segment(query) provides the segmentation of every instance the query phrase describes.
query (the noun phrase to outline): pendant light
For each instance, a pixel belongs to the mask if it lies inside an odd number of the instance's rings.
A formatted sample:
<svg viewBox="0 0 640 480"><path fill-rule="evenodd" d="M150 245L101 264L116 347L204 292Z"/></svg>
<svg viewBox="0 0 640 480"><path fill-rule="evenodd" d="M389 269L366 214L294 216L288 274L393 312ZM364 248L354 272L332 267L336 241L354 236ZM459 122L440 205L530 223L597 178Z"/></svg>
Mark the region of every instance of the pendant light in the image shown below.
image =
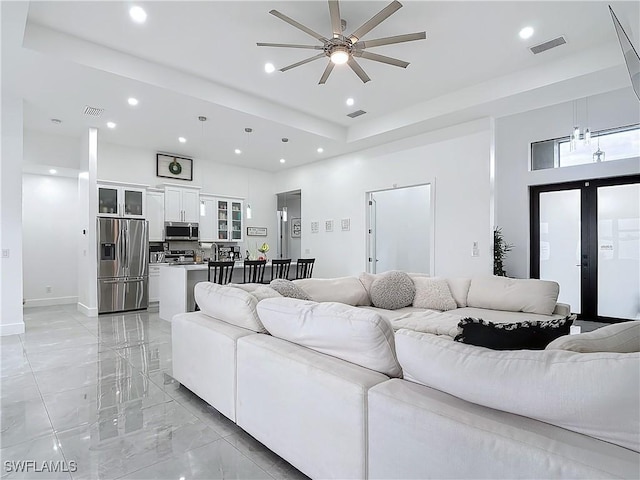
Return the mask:
<svg viewBox="0 0 640 480"><path fill-rule="evenodd" d="M288 216L288 209L286 201L287 199L287 194L288 193L284 192L284 205L282 209L282 220L283 222L287 222Z"/></svg>
<svg viewBox="0 0 640 480"><path fill-rule="evenodd" d="M252 219L252 212L250 202L250 174L247 175L248 180L247 181L248 184L247 193L246 219ZM247 127L243 130L246 132L247 138L247 142L246 149L248 153L249 147L249 138L251 131L252 133L252 128Z"/></svg>
<svg viewBox="0 0 640 480"><path fill-rule="evenodd" d="M582 133L580 128L578 116L578 100L573 100L573 124L574 126L569 138L570 151L574 151L581 145L589 145L591 141L591 132L588 126L589 120L588 98L585 98L586 123L587 125Z"/></svg>
<svg viewBox="0 0 640 480"><path fill-rule="evenodd" d="M598 134L597 149L593 154L593 162L595 163L599 163L605 161L605 152L600 150L599 140L600 134Z"/></svg>

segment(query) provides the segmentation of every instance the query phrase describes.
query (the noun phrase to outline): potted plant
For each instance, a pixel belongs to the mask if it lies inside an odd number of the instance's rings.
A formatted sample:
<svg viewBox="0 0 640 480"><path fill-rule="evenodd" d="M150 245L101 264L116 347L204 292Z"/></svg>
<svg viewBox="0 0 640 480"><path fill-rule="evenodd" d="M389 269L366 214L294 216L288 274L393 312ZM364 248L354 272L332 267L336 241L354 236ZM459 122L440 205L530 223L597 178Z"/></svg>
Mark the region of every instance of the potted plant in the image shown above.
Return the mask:
<svg viewBox="0 0 640 480"><path fill-rule="evenodd" d="M494 259L493 273L497 276L507 276L506 272L504 269L504 260L508 252L512 250L514 245L505 242L501 227L494 227L494 245L493 249Z"/></svg>

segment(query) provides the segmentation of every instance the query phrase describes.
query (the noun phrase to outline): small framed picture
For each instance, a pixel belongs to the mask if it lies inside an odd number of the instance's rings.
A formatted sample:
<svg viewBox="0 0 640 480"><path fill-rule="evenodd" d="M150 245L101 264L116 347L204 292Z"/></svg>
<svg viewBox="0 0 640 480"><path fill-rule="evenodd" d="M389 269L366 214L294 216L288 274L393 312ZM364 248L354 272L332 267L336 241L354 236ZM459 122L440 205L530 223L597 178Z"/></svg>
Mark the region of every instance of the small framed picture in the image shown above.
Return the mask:
<svg viewBox="0 0 640 480"><path fill-rule="evenodd" d="M350 219L348 218L341 220L341 230L344 231L349 231L350 229Z"/></svg>
<svg viewBox="0 0 640 480"><path fill-rule="evenodd" d="M310 225L311 227L310 229L312 234L320 232L319 231L319 222L317 221L312 221Z"/></svg>
<svg viewBox="0 0 640 480"><path fill-rule="evenodd" d="M326 220L325 223L325 232L332 232L333 230L333 220Z"/></svg>
<svg viewBox="0 0 640 480"><path fill-rule="evenodd" d="M267 236L267 227L247 227L247 236Z"/></svg>
<svg viewBox="0 0 640 480"><path fill-rule="evenodd" d="M301 236L301 219L299 218L292 218L290 224L290 233L292 238L300 238Z"/></svg>
<svg viewBox="0 0 640 480"><path fill-rule="evenodd" d="M192 159L166 154L157 153L156 170L156 176L161 177L189 181L193 181L193 173L192 169L193 161Z"/></svg>

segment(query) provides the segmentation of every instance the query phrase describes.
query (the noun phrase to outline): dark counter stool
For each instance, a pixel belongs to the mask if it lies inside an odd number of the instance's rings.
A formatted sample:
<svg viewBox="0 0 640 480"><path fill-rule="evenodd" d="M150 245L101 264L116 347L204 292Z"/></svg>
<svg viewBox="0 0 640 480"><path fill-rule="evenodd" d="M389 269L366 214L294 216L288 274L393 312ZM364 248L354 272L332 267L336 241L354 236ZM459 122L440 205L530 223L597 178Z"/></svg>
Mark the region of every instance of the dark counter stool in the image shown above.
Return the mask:
<svg viewBox="0 0 640 480"><path fill-rule="evenodd" d="M271 273L271 282L275 279L288 279L291 261L291 259L276 259L271 261L272 266Z"/></svg>
<svg viewBox="0 0 640 480"><path fill-rule="evenodd" d="M296 267L296 279L311 278L314 264L315 258L311 259L298 259Z"/></svg>
<svg viewBox="0 0 640 480"><path fill-rule="evenodd" d="M245 260L244 262L243 283L263 283L266 263L266 260Z"/></svg>
<svg viewBox="0 0 640 480"><path fill-rule="evenodd" d="M222 285L230 283L232 276L235 263L234 261L208 261L208 270L207 281ZM195 307L195 311L201 311L196 301Z"/></svg>

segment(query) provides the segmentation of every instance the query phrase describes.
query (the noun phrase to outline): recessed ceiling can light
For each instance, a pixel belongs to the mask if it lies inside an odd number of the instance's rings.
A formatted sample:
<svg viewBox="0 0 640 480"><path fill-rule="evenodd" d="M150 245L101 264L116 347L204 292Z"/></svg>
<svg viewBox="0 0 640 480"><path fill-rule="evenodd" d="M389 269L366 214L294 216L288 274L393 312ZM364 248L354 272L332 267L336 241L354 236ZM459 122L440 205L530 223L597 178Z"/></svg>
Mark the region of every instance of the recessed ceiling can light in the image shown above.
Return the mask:
<svg viewBox="0 0 640 480"><path fill-rule="evenodd" d="M322 147L318 147L320 148L317 148L317 152L319 153L323 153L324 151L324 149Z"/></svg>
<svg viewBox="0 0 640 480"><path fill-rule="evenodd" d="M275 71L275 66L271 63L266 63L264 67L266 73L271 73Z"/></svg>
<svg viewBox="0 0 640 480"><path fill-rule="evenodd" d="M353 98L352 99L351 97L346 100L346 104L349 106L353 106L355 102Z"/></svg>
<svg viewBox="0 0 640 480"><path fill-rule="evenodd" d="M185 137L178 137L179 142L182 143L186 143L186 141L187 141Z"/></svg>
<svg viewBox="0 0 640 480"><path fill-rule="evenodd" d="M528 26L523 28L522 28L519 33L520 38L522 39L526 39L530 38L533 34L534 33L534 29L532 27Z"/></svg>
<svg viewBox="0 0 640 480"><path fill-rule="evenodd" d="M284 164L286 161L284 158L280 158L280 163Z"/></svg>
<svg viewBox="0 0 640 480"><path fill-rule="evenodd" d="M135 98L133 97L131 97L127 99L129 105L134 106L138 105L139 101Z"/></svg>
<svg viewBox="0 0 640 480"><path fill-rule="evenodd" d="M242 153L243 152L239 149L237 147L234 151L236 155L237 154L238 155Z"/></svg>
<svg viewBox="0 0 640 480"><path fill-rule="evenodd" d="M53 123L57 125L61 124L62 122L62 120L56 118L52 118L51 121Z"/></svg>
<svg viewBox="0 0 640 480"><path fill-rule="evenodd" d="M106 124L108 128L112 129L116 127L116 123L112 122L107 122L107 124Z"/></svg>
<svg viewBox="0 0 640 480"><path fill-rule="evenodd" d="M129 11L129 13L132 19L137 23L142 23L146 22L147 14L143 8L139 6L133 6Z"/></svg>
<svg viewBox="0 0 640 480"><path fill-rule="evenodd" d="M52 175L57 173L57 170L53 169L50 169L49 171L50 175L51 173Z"/></svg>

